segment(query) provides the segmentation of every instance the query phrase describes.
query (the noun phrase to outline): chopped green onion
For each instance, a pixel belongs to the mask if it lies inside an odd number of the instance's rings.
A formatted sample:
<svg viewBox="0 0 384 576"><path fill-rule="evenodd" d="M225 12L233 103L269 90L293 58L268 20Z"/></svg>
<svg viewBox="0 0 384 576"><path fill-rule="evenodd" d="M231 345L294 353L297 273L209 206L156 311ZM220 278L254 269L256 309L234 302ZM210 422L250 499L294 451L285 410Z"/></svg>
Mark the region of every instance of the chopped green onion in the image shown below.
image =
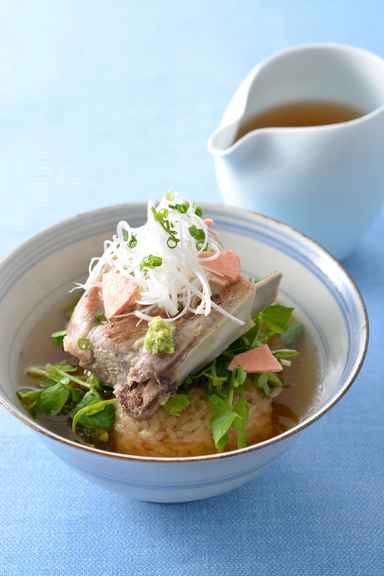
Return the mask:
<svg viewBox="0 0 384 576"><path fill-rule="evenodd" d="M169 237L167 241L167 246L172 249L176 248L177 244L178 244L178 240L177 239L173 237Z"/></svg>
<svg viewBox="0 0 384 576"><path fill-rule="evenodd" d="M104 313L100 311L97 311L95 315L95 320L100 323L107 321Z"/></svg>
<svg viewBox="0 0 384 576"><path fill-rule="evenodd" d="M67 333L66 330L60 330L62 331L57 331L52 333L51 336L51 340L54 345L58 346L62 346L63 344L64 339Z"/></svg>
<svg viewBox="0 0 384 576"><path fill-rule="evenodd" d="M143 258L140 264L140 269L143 270L147 270L153 268L160 267L162 264L162 257L154 255L150 255L148 256Z"/></svg>
<svg viewBox="0 0 384 576"><path fill-rule="evenodd" d="M195 210L195 214L199 217L202 217L203 213L203 209L199 206L196 206L194 212Z"/></svg>
<svg viewBox="0 0 384 576"><path fill-rule="evenodd" d="M189 231L191 235L196 241L196 245L199 250L203 248L206 243L206 236L204 230L194 225L193 225L189 227Z"/></svg>
<svg viewBox="0 0 384 576"><path fill-rule="evenodd" d="M132 249L136 247L137 245L137 237L133 234L130 236L127 230L123 230L122 233L124 241L127 243L128 247Z"/></svg>
<svg viewBox="0 0 384 576"><path fill-rule="evenodd" d="M80 337L77 342L77 345L79 349L85 351L89 351L92 349L92 345L88 338L82 337Z"/></svg>
<svg viewBox="0 0 384 576"><path fill-rule="evenodd" d="M188 213L187 212L189 208L189 202L184 202L180 204L169 205L169 207L175 210L176 210L182 214Z"/></svg>
<svg viewBox="0 0 384 576"><path fill-rule="evenodd" d="M137 237L134 235L133 234L128 242L128 247L131 249L135 248L137 245Z"/></svg>
<svg viewBox="0 0 384 576"><path fill-rule="evenodd" d="M161 226L169 236L172 240L173 246L168 247L176 247L180 240L177 236L173 223L169 221L168 216L168 210L165 208L158 210L154 207L152 207L152 213L155 219Z"/></svg>

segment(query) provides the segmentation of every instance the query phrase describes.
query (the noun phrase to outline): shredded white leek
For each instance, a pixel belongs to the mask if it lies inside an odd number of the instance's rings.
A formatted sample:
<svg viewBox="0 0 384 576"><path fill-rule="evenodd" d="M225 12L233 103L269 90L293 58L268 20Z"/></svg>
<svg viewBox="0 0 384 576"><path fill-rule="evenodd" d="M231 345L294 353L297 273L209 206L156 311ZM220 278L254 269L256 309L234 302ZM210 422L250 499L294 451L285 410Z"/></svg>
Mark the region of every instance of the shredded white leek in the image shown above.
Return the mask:
<svg viewBox="0 0 384 576"><path fill-rule="evenodd" d="M104 243L104 251L101 257L90 259L88 280L83 284L77 284L76 288L88 289L92 287L101 285L103 272L107 270L115 270L122 274L134 279L139 289L139 297L136 302L137 308L131 314L142 320L151 320L156 315L156 309L160 308L165 311L169 320L173 321L180 318L189 312L206 316L214 309L239 324L244 323L213 302L211 288L205 263L218 257L221 248L217 239L196 208L196 204L186 201L175 194L168 193L158 204L148 203L147 222L142 226L133 229L127 221L120 221L117 226L115 235ZM153 267L142 267L143 259L152 256L161 257L161 264Z"/></svg>

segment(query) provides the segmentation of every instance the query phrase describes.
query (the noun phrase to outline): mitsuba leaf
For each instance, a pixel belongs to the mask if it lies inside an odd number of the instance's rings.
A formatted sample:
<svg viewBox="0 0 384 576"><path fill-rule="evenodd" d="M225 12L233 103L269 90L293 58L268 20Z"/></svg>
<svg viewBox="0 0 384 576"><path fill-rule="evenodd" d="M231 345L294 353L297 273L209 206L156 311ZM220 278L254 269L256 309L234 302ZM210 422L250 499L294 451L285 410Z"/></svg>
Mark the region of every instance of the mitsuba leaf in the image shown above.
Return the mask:
<svg viewBox="0 0 384 576"><path fill-rule="evenodd" d="M169 415L175 416L179 416L186 408L189 404L190 400L188 394L177 394L168 399L168 400L163 407Z"/></svg>
<svg viewBox="0 0 384 576"><path fill-rule="evenodd" d="M289 307L284 306L279 304L273 304L262 311L260 315L263 323L266 325L269 330L276 334L282 334L288 330L288 323L294 309Z"/></svg>
<svg viewBox="0 0 384 576"><path fill-rule="evenodd" d="M86 406L93 404L102 400L102 398L99 393L95 390L91 389L84 394L78 403L73 409L70 414L72 417L81 409Z"/></svg>
<svg viewBox="0 0 384 576"><path fill-rule="evenodd" d="M295 323L290 325L286 331L281 335L281 340L284 346L290 347L295 346L299 343L303 336L304 332L304 328L303 324L299 323Z"/></svg>
<svg viewBox="0 0 384 576"><path fill-rule="evenodd" d="M84 391L79 388L70 387L70 393L72 404L77 405L79 404L84 395Z"/></svg>
<svg viewBox="0 0 384 576"><path fill-rule="evenodd" d="M234 405L233 410L239 416L233 421L233 426L237 432L237 447L240 448L246 447L247 444L246 439L246 427L248 419L249 411L249 404L246 399L241 399Z"/></svg>
<svg viewBox="0 0 384 576"><path fill-rule="evenodd" d="M60 414L69 397L70 392L66 383L58 382L40 391L41 392L35 408L37 412L41 412L50 416L54 416Z"/></svg>
<svg viewBox="0 0 384 576"><path fill-rule="evenodd" d="M232 410L228 409L228 411L217 417L212 419L211 424L211 428L214 441L216 449L220 451L224 449L227 444L228 440L228 433L234 422L239 416Z"/></svg>
<svg viewBox="0 0 384 576"><path fill-rule="evenodd" d="M233 388L237 388L241 386L245 383L247 377L247 373L244 369L240 367L237 367L232 371L230 383Z"/></svg>
<svg viewBox="0 0 384 576"><path fill-rule="evenodd" d="M228 433L234 422L239 416L232 408L228 403L228 402L216 394L211 394L209 397L209 402L212 415L211 422L211 430L215 446L218 451L224 450L228 442Z"/></svg>
<svg viewBox="0 0 384 576"><path fill-rule="evenodd" d="M261 374L256 377L256 387L261 390L266 397L272 396L273 391L273 387L282 385L282 382L276 374L270 372L266 372Z"/></svg>
<svg viewBox="0 0 384 576"><path fill-rule="evenodd" d="M116 403L116 399L111 399L109 400L103 400L84 406L75 412L72 422L72 429L75 433L77 425L79 425L85 428L94 429L100 429L110 431L113 427L115 416L115 409L114 404Z"/></svg>
<svg viewBox="0 0 384 576"><path fill-rule="evenodd" d="M35 415L35 407L41 393L41 390L35 389L21 389L16 392L19 399L25 408L33 415Z"/></svg>
<svg viewBox="0 0 384 576"><path fill-rule="evenodd" d="M294 358L298 356L298 351L293 349L278 349L272 351L274 356L278 359L290 359Z"/></svg>

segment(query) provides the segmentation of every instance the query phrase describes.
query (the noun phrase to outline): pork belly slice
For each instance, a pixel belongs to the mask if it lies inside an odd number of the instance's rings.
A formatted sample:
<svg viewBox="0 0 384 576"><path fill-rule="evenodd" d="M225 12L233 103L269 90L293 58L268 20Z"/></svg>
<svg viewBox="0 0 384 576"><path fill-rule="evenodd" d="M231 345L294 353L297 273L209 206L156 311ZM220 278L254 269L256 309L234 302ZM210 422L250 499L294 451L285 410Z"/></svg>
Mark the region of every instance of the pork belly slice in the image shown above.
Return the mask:
<svg viewBox="0 0 384 576"><path fill-rule="evenodd" d="M92 354L85 360L81 351L70 352L78 357L83 366L87 365L97 376L113 387L116 396L126 411L135 418L148 418L176 391L178 386L188 375L197 371L221 354L230 344L248 330L252 324L252 318L261 310L274 302L277 296L281 275L275 272L255 285L242 277L236 284L220 289L219 297L220 305L232 315L244 321L245 325L240 325L215 310L208 316L192 315L182 318L176 322L175 341L175 352L171 354L152 355L142 348L147 325L145 321L139 322L134 316L114 321L110 324L93 324L86 336L92 344ZM78 326L80 311L75 310L74 316ZM72 318L67 331L73 334ZM77 305L82 309L89 302L81 302ZM83 314L87 317L87 311L83 310Z"/></svg>

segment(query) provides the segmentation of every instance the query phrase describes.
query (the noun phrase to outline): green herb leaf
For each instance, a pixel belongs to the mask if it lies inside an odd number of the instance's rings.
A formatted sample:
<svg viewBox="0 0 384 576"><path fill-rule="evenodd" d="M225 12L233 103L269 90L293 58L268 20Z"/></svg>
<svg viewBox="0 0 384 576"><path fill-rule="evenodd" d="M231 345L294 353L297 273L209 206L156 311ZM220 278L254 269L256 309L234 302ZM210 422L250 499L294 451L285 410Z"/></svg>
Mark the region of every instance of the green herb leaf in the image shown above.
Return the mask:
<svg viewBox="0 0 384 576"><path fill-rule="evenodd" d="M269 385L269 377L268 373L264 373L259 375L256 377L256 387L263 392L263 393L265 397L269 397L271 395L272 391Z"/></svg>
<svg viewBox="0 0 384 576"><path fill-rule="evenodd" d="M78 366L73 365L64 361L55 364L51 364L48 366L54 367L65 373L72 373L78 371Z"/></svg>
<svg viewBox="0 0 384 576"><path fill-rule="evenodd" d="M247 443L246 438L246 427L248 419L249 411L249 403L244 399L240 399L237 403L233 408L233 409L239 417L233 421L233 426L237 432L237 447L240 448L246 447Z"/></svg>
<svg viewBox="0 0 384 576"><path fill-rule="evenodd" d="M220 451L224 450L228 442L228 433L234 422L239 416L232 410L228 410L228 411L217 417L211 420L211 428L214 441L216 449Z"/></svg>
<svg viewBox="0 0 384 576"><path fill-rule="evenodd" d="M208 384L208 389L211 391L215 390L216 391L221 392L223 385L228 381L230 376L230 372L220 363L220 358L216 359L203 370L203 371L196 375L196 378L203 377L205 378ZM227 363L226 359L224 359L225 366Z"/></svg>
<svg viewBox="0 0 384 576"><path fill-rule="evenodd" d="M38 366L31 366L27 368L26 373L29 376L42 379L40 381L41 386L45 388L46 387L51 385L55 382L60 381L63 377L72 372L76 372L78 369L78 367L67 364L64 362L62 363L52 364L48 364L44 367Z"/></svg>
<svg viewBox="0 0 384 576"><path fill-rule="evenodd" d="M51 386L42 390L35 408L37 412L41 412L50 416L54 416L60 414L69 397L70 393L66 383L58 382Z"/></svg>
<svg viewBox="0 0 384 576"><path fill-rule="evenodd" d="M84 396L84 392L82 389L75 387L70 387L69 389L70 391L71 401L73 405L78 405L83 397Z"/></svg>
<svg viewBox="0 0 384 576"><path fill-rule="evenodd" d="M50 379L54 381L59 382L64 376L68 376L71 381L83 387L87 388L91 387L89 383L85 380L79 376L74 375L73 372L77 372L79 368L63 363L56 364L47 364L44 370L39 370L41 374L39 375L44 375ZM29 368L28 371L29 374Z"/></svg>
<svg viewBox="0 0 384 576"><path fill-rule="evenodd" d="M100 389L101 387L101 382L92 372L88 371L86 372L87 376L86 381L90 388L93 389Z"/></svg>
<svg viewBox="0 0 384 576"><path fill-rule="evenodd" d="M227 401L217 394L213 393L213 394L209 395L208 399L212 416L214 418L218 417L225 413L228 409L228 405Z"/></svg>
<svg viewBox="0 0 384 576"><path fill-rule="evenodd" d="M50 386L55 383L55 381L51 379L45 378L42 379L38 382L40 388L46 388Z"/></svg>
<svg viewBox="0 0 384 576"><path fill-rule="evenodd" d="M115 407L116 399L115 398L108 400L102 400L85 406L77 411L74 415L72 422L72 431L75 432L78 425L91 429L100 429L110 431L113 427L115 415Z"/></svg>
<svg viewBox="0 0 384 576"><path fill-rule="evenodd" d="M80 337L77 341L77 345L79 349L84 351L88 351L92 350L92 345L89 339L84 337Z"/></svg>
<svg viewBox="0 0 384 576"><path fill-rule="evenodd" d="M239 367L237 367L232 371L230 383L233 388L237 388L243 385L245 382L247 378L247 373L243 368Z"/></svg>
<svg viewBox="0 0 384 576"><path fill-rule="evenodd" d="M272 351L274 356L278 359L289 359L294 358L298 356L298 351L293 349L278 349Z"/></svg>
<svg viewBox="0 0 384 576"><path fill-rule="evenodd" d="M48 372L46 371L48 370L43 367L37 366L31 366L26 369L25 374L32 377L38 378L42 377L43 378L49 378Z"/></svg>
<svg viewBox="0 0 384 576"><path fill-rule="evenodd" d="M295 323L290 325L286 331L281 335L281 340L284 345L288 347L295 346L299 343L303 336L304 332L304 328L303 324L299 323Z"/></svg>
<svg viewBox="0 0 384 576"><path fill-rule="evenodd" d="M172 416L179 416L186 409L190 402L188 394L181 394L179 393L169 398L167 402L163 406L167 413Z"/></svg>
<svg viewBox="0 0 384 576"><path fill-rule="evenodd" d="M72 417L80 410L84 407L93 404L102 400L102 398L98 392L96 390L92 389L92 390L87 391L70 413L71 418Z"/></svg>
<svg viewBox="0 0 384 576"><path fill-rule="evenodd" d="M64 339L66 335L66 330L60 330L62 331L57 331L52 333L51 336L51 340L54 345L57 346L61 347L63 344Z"/></svg>
<svg viewBox="0 0 384 576"><path fill-rule="evenodd" d="M264 396L268 397L272 396L273 392L273 387L282 385L282 382L276 374L268 372L266 372L256 376L255 379L256 387L263 392Z"/></svg>
<svg viewBox="0 0 384 576"><path fill-rule="evenodd" d="M202 217L203 215L203 209L199 206L195 206L194 213L195 211L195 213L198 217Z"/></svg>
<svg viewBox="0 0 384 576"><path fill-rule="evenodd" d="M271 331L276 334L282 334L288 330L288 323L294 309L277 304L273 304L260 313L260 317L267 327Z"/></svg>
<svg viewBox="0 0 384 576"><path fill-rule="evenodd" d="M19 389L16 393L19 399L28 412L35 416L35 407L42 391L37 389Z"/></svg>
<svg viewBox="0 0 384 576"><path fill-rule="evenodd" d="M239 417L237 413L233 411L231 407L226 400L216 394L211 394L208 398L212 417L211 418L211 429L214 442L216 449L220 451L224 450L228 442L228 433L234 421Z"/></svg>
<svg viewBox="0 0 384 576"><path fill-rule="evenodd" d="M159 267L162 265L162 257L154 255L150 255L148 256L143 258L140 264L140 269L142 270L146 270L154 268Z"/></svg>

